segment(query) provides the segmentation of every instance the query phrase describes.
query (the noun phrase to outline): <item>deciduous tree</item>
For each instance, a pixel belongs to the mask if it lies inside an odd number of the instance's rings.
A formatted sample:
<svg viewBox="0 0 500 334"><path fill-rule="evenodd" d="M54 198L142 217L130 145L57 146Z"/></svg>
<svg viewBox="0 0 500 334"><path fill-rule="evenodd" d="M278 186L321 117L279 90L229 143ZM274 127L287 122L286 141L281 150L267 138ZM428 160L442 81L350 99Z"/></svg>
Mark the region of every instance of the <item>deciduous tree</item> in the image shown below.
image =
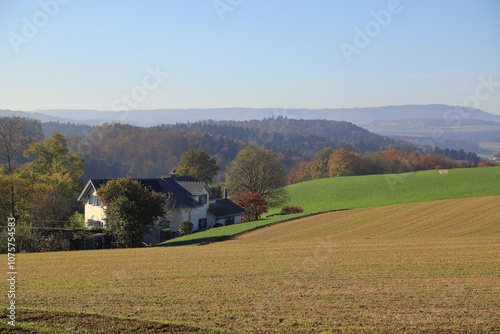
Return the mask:
<svg viewBox="0 0 500 334"><path fill-rule="evenodd" d="M41 126L40 122L14 116L15 117L0 117L0 162L5 166L7 174L12 174L17 166L16 162L17 159L22 158L23 152L28 148L30 144L42 138L43 138Z"/></svg>
<svg viewBox="0 0 500 334"><path fill-rule="evenodd" d="M191 149L182 154L179 160L179 163L176 169L177 174L190 176L200 181L207 183L211 183L218 173L220 169L215 158L212 158L209 153L203 150Z"/></svg>
<svg viewBox="0 0 500 334"><path fill-rule="evenodd" d="M98 189L98 197L103 203L110 230L116 242L119 247L137 247L141 246L144 236L152 230L156 220L164 216L168 208L169 198L160 196L162 195L145 187L139 182L129 177L108 181L105 185Z"/></svg>
<svg viewBox="0 0 500 334"><path fill-rule="evenodd" d="M319 151L314 155L311 168L311 174L313 179L316 179L329 177L329 170L328 165L330 157L334 150L330 146Z"/></svg>
<svg viewBox="0 0 500 334"><path fill-rule="evenodd" d="M329 174L330 177L348 176L359 175L363 174L365 169L365 163L363 157L357 153L348 151L344 149L338 149L333 152L330 157L328 162Z"/></svg>
<svg viewBox="0 0 500 334"><path fill-rule="evenodd" d="M246 212L243 216L243 221L249 221L256 220L260 219L261 215L268 211L268 206L266 201L262 195L255 193L237 193L234 198L237 202L239 206L246 210Z"/></svg>
<svg viewBox="0 0 500 334"><path fill-rule="evenodd" d="M81 178L83 174L84 160L82 153L71 153L67 145L66 137L55 131L50 138L45 139L44 144L34 143L24 152L25 156L34 156L34 161L22 165L22 175L34 183L40 182L56 188L67 198L72 198L82 190L83 184Z"/></svg>
<svg viewBox="0 0 500 334"><path fill-rule="evenodd" d="M285 188L287 181L287 175L280 160L269 150L256 145L249 145L241 150L231 164L226 174L226 185L231 194L243 192L250 193L256 193L262 196L271 207L277 207L288 201L288 195Z"/></svg>
<svg viewBox="0 0 500 334"><path fill-rule="evenodd" d="M17 187L24 184L16 174L17 168L19 164L19 160L23 158L23 151L27 149L30 145L43 137L41 125L39 121L35 121L15 116L13 117L0 117L0 164L0 174L6 175L3 181L6 186L0 200L4 209L8 207L9 216L19 218L18 206L20 197L18 194L24 192L24 189L18 189Z"/></svg>

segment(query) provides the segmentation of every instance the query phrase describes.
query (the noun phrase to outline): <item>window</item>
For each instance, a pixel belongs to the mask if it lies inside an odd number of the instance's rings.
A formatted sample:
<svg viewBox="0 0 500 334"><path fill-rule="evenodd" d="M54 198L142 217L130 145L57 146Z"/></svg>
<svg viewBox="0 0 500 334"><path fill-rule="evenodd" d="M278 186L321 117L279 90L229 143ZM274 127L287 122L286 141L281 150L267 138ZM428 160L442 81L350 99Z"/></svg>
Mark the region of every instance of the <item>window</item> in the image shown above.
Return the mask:
<svg viewBox="0 0 500 334"><path fill-rule="evenodd" d="M206 229L207 227L207 218L201 218L203 219L199 219L198 224L198 229L203 230L201 229Z"/></svg>
<svg viewBox="0 0 500 334"><path fill-rule="evenodd" d="M205 205L207 202L207 195L205 194L203 194L199 196L199 203L203 205Z"/></svg>
<svg viewBox="0 0 500 334"><path fill-rule="evenodd" d="M97 196L93 196L95 195L91 196L93 197L93 204L94 206L98 206L98 200Z"/></svg>

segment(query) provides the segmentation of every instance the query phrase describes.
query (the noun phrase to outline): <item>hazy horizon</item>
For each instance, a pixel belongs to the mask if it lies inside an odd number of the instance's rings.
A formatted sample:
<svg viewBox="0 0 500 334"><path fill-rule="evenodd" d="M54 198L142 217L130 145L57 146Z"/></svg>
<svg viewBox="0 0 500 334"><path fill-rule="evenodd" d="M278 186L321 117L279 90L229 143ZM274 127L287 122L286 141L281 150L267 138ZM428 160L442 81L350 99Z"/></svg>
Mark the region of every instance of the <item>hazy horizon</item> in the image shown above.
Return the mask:
<svg viewBox="0 0 500 334"><path fill-rule="evenodd" d="M226 108L236 106L244 108L311 109L343 109L406 105L444 104L474 107L500 116L500 3L491 0L445 1L373 0L361 2L321 1L314 3L278 0L271 3L262 0L248 1L207 0L203 2L189 1L152 1L141 3L53 0L23 2L0 0L0 67L2 74L0 85L0 109L31 111L61 109L130 111L135 110Z"/></svg>

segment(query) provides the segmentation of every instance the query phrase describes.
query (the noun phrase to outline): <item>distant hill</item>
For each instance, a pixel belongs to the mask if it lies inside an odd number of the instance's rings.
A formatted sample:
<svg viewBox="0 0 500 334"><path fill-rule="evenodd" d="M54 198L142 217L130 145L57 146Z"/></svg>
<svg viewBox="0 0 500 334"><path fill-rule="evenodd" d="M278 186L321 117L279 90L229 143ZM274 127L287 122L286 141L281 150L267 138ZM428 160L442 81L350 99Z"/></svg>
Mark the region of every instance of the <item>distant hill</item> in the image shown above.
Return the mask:
<svg viewBox="0 0 500 334"><path fill-rule="evenodd" d="M419 151L419 147L408 142L395 140L374 134L351 123L332 121L322 121L290 120L280 117L256 121L243 122L213 121L165 125L150 127L139 127L126 124L109 124L88 128L84 136L78 132L85 128L81 125L68 127L67 132L76 131L75 136L69 142L73 151L78 151L84 154L86 159L85 170L85 179L96 177L122 177L129 175L136 177L151 177L168 174L176 165L181 155L189 149L202 149L216 157L223 173L228 165L233 160L240 149L249 144L257 144L273 150L279 156L288 171L299 159L309 161L316 152L326 147L338 148L349 147L361 153L385 150L390 148ZM68 125L50 123L60 129Z"/></svg>
<svg viewBox="0 0 500 334"><path fill-rule="evenodd" d="M419 118L449 119L453 120L459 119L474 119L486 121L500 122L500 115L490 114L478 109L457 107L445 105L404 105L402 106L393 106L362 108L320 109L255 108L237 108L183 109L138 110L122 111L96 110L38 110L33 113L29 113L18 111L10 111L26 117L38 118L44 121L59 121L64 122L71 121L82 124L95 125L111 122L126 123L141 126L149 126L163 124L171 124L197 121L202 120L261 120L266 118L283 116L292 119L321 119L351 122L358 125L362 125L379 120L389 120ZM41 119L48 116L52 119Z"/></svg>
<svg viewBox="0 0 500 334"><path fill-rule="evenodd" d="M364 128L372 132L398 139L408 140L419 144L436 145L453 149L459 149L470 150L477 154L491 155L495 150L495 146L490 146L484 144L494 142L496 137L500 137L500 123L485 120L452 118L447 119L437 118L412 118L410 119L398 119L383 121L375 121L365 125Z"/></svg>

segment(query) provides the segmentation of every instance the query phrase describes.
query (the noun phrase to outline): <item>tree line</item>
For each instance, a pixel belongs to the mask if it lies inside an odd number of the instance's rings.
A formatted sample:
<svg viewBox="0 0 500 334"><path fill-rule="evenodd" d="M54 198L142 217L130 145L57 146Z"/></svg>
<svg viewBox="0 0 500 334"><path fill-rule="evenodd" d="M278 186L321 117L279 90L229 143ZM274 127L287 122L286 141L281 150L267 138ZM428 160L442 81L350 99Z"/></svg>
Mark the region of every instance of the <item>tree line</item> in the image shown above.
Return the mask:
<svg viewBox="0 0 500 334"><path fill-rule="evenodd" d="M436 148L431 152L426 152L407 143L378 136L347 122L291 120L281 117L258 121L237 122L233 121L210 121L143 128L124 124L107 124L92 127L80 126L70 127L77 132L86 129L85 135L66 135L56 132L45 139L41 122L18 117L2 117L0 127L0 157L2 164L0 175L1 201L1 214L41 220L68 220L79 207L74 198L83 186L82 181L90 178L145 177L160 177L169 174L172 169L180 167L182 173L191 174L200 172L192 170L196 155L183 162L180 158L189 150L201 151L210 158L212 174L201 177L203 181L222 182L231 177L231 164L244 147L255 145L272 151L283 167L288 184L321 177L402 172L436 168L462 167L467 164L454 162L442 156L453 154L452 150ZM476 160L473 154L457 151L457 157Z"/></svg>
<svg viewBox="0 0 500 334"><path fill-rule="evenodd" d="M84 179L100 177L123 177L129 175L133 177L153 177L164 175L176 167L182 154L190 149L204 150L217 160L220 171L217 182L223 181L225 173L230 163L241 149L247 145L254 144L270 149L280 158L287 172L299 161L310 162L315 153L326 147L337 149L343 148L356 151L361 154L386 150L390 148L403 151L415 151L422 154L432 153L453 158L454 156L477 162L481 160L474 154L454 150L432 151L440 148L422 147L400 140L395 140L371 133L351 123L321 120L293 120L281 117L256 121L203 121L192 123L156 126L145 128L124 124L107 124L87 128L85 136L81 135L84 126L75 128L80 135L73 134L68 137L68 144L72 152L81 152L85 157L85 168Z"/></svg>
<svg viewBox="0 0 500 334"><path fill-rule="evenodd" d="M79 207L74 198L81 190L83 186L82 178L84 165L84 158L82 153L72 153L68 147L66 137L59 133L55 133L50 137L44 139L39 122L19 117L0 117L0 159L2 163L0 170L0 219L4 222L9 216L24 221L69 221Z"/></svg>
<svg viewBox="0 0 500 334"><path fill-rule="evenodd" d="M457 161L443 156L439 153L443 151L437 147L433 153L423 154L415 151L390 149L382 151L360 154L355 152L351 149L335 149L328 147L317 152L311 161L298 161L291 169L288 176L288 183L292 184L320 178L345 176L402 173L435 169L444 169L483 166L489 165L485 162L479 163L472 161Z"/></svg>

